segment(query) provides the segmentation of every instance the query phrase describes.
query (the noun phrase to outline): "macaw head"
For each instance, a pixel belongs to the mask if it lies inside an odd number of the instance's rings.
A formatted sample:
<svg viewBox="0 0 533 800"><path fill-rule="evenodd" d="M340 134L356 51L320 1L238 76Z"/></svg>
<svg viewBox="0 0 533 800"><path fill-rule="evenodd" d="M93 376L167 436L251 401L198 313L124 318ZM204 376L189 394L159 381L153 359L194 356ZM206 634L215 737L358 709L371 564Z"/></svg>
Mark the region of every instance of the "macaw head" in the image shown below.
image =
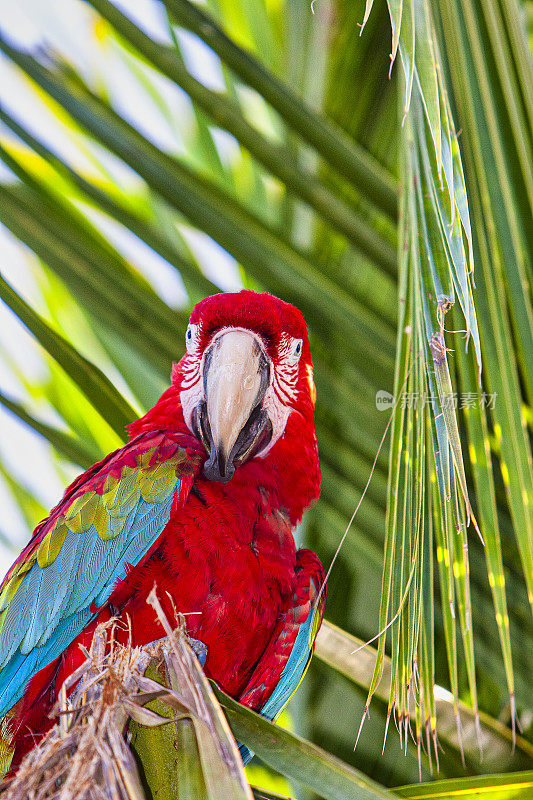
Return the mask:
<svg viewBox="0 0 533 800"><path fill-rule="evenodd" d="M284 436L292 420L298 421L293 431L308 430L315 446L314 421L315 390L311 357L305 321L299 309L271 295L245 291L214 295L200 302L193 310L186 333L186 353L173 372L173 384L179 392L184 421L189 429L203 444L208 455L204 465L204 474L210 480L227 483L233 477L236 467L253 459L265 457Z"/></svg>

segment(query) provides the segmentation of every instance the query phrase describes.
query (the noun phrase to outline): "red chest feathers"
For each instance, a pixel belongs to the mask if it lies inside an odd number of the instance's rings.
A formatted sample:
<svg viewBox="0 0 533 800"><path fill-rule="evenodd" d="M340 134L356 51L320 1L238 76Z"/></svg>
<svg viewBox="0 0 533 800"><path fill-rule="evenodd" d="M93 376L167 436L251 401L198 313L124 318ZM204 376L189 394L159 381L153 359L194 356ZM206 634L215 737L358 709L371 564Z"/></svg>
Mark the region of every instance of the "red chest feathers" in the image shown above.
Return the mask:
<svg viewBox="0 0 533 800"><path fill-rule="evenodd" d="M166 527L161 545L145 565L134 570L117 594L134 596L135 609L131 608L135 644L157 638L153 628L153 612L140 606L156 582L160 599L164 602L167 592L172 596L176 609L187 615L188 633L208 646L206 670L228 693L237 694L245 684L249 673L269 642L284 598L294 590L296 557L294 541L288 520L279 509L272 507L272 498L262 489L235 491L236 487L209 483L199 480L188 499L185 508L176 513Z"/></svg>

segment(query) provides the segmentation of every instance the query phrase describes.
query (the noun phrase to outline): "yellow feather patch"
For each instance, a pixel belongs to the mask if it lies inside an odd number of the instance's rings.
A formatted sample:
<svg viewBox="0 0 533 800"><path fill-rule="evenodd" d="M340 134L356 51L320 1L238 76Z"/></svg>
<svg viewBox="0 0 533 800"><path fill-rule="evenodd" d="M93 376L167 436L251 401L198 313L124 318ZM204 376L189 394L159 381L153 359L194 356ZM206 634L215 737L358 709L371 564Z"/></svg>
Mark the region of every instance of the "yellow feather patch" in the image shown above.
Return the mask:
<svg viewBox="0 0 533 800"><path fill-rule="evenodd" d="M31 569L36 560L36 555L34 552L25 562L21 562L17 567L13 577L23 576L25 574Z"/></svg>
<svg viewBox="0 0 533 800"><path fill-rule="evenodd" d="M126 515L119 516L117 515L110 516L107 511L104 505L100 504L95 515L93 524L99 536L104 540L110 540L116 537L122 530L126 519Z"/></svg>
<svg viewBox="0 0 533 800"><path fill-rule="evenodd" d="M175 485L177 465L187 459L186 452L179 450L172 459L150 465L156 451L154 447L137 456L137 467L123 466L119 477L107 475L102 486L102 493L90 490L76 497L39 544L28 556L26 560L15 566L10 579L0 594L0 629L3 610L13 599L26 573L30 571L36 562L43 568L53 563L59 553L69 531L75 534L85 533L93 525L99 537L106 541L115 538L123 529L126 519L142 497L145 502L160 503L170 496Z"/></svg>
<svg viewBox="0 0 533 800"><path fill-rule="evenodd" d="M171 461L166 461L142 473L140 484L140 489L141 495L146 502L161 502L169 496L174 486L176 475L176 471L175 464Z"/></svg>
<svg viewBox="0 0 533 800"><path fill-rule="evenodd" d="M120 479L110 475L108 475L105 480L102 487L101 500L106 507L111 506L114 504L120 485Z"/></svg>
<svg viewBox="0 0 533 800"><path fill-rule="evenodd" d="M2 612L0 615L0 629L2 622L2 618L7 607L15 595L21 583L24 576L22 574L13 576L4 588L0 597L0 608ZM32 561L32 566L36 562Z"/></svg>
<svg viewBox="0 0 533 800"><path fill-rule="evenodd" d="M4 776L8 771L10 767L14 751L12 743L14 732L12 721L12 714L11 712L5 716L0 723L0 778Z"/></svg>
<svg viewBox="0 0 533 800"><path fill-rule="evenodd" d="M96 492L90 491L81 495L73 501L65 514L65 521L68 528L75 534L79 534L89 529L93 522L95 514L99 504L100 499Z"/></svg>
<svg viewBox="0 0 533 800"><path fill-rule="evenodd" d="M316 403L316 388L313 377L313 370L312 366L308 364L307 367L307 377L310 394L311 400L314 406Z"/></svg>
<svg viewBox="0 0 533 800"><path fill-rule="evenodd" d="M98 535L105 540L113 539L113 535L110 526L110 517L103 503L100 503L96 511L93 523Z"/></svg>
<svg viewBox="0 0 533 800"><path fill-rule="evenodd" d="M115 491L109 493L104 496L103 500L108 512L112 516L126 516L131 512L138 502L140 497L139 478L139 474L138 470L132 470L128 468L128 472L120 481Z"/></svg>
<svg viewBox="0 0 533 800"><path fill-rule="evenodd" d="M137 456L136 460L139 467L144 468L148 468L155 452L156 448L155 447L148 450Z"/></svg>
<svg viewBox="0 0 533 800"><path fill-rule="evenodd" d="M59 552L65 540L68 530L66 525L61 519L47 534L43 539L37 550L37 561L40 567L43 568L53 563Z"/></svg>

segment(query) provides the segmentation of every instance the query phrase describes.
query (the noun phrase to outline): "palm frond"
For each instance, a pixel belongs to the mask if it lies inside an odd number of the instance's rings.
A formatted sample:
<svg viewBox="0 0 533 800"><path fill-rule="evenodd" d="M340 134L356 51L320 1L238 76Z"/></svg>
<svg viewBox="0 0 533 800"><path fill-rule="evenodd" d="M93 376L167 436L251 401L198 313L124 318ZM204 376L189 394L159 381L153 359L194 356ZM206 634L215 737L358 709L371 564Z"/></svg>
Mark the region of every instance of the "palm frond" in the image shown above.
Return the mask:
<svg viewBox="0 0 533 800"><path fill-rule="evenodd" d="M392 59L399 48L404 76L403 199L400 212L400 302L404 305L400 318L395 392L396 402L390 464L387 533L380 618L380 644L364 714L382 676L386 634L390 627L393 672L386 725L393 710L398 714L400 733L407 740L410 694L416 703L416 740L420 751L424 727L434 741L434 755L438 759L433 689L435 678L433 603L433 551L436 547L448 665L460 739L458 634L461 634L470 698L477 717L478 707L467 530L470 521L479 532L470 499L456 413L457 397L448 366L445 315L457 300L462 313L453 315L456 326L465 326L466 341L471 340L477 363L477 378L471 354L460 344L455 369L467 394L477 405L475 409L467 408L469 449L480 497L481 529L505 665L514 726L514 684L501 548L494 495L494 485L487 445L486 396L481 387L481 343L491 339L493 327L484 313L476 319L473 286L475 244L478 230L472 232L462 162L443 78L443 71L430 3L388 3L393 32ZM531 458L523 427L512 456L520 466L517 484L521 489L518 536L526 582L529 588L529 558L533 555L525 518L529 506ZM520 399L502 388L504 396L493 416L511 408L514 422L521 419ZM501 371L485 351L486 372ZM520 306L528 304L522 283ZM444 37L440 45L449 53L449 40Z"/></svg>

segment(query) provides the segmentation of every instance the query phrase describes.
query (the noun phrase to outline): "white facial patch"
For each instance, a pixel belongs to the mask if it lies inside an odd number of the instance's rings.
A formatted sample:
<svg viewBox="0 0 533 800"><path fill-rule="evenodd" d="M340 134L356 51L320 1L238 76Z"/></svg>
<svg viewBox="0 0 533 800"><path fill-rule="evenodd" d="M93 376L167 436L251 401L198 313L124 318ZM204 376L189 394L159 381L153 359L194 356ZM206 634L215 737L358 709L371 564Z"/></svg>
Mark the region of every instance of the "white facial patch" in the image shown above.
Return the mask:
<svg viewBox="0 0 533 800"><path fill-rule="evenodd" d="M299 362L302 350L302 341L283 332L278 349L278 363L272 371L271 382L263 401L263 405L269 416L273 431L271 440L267 447L261 452L261 456L265 456L283 434L292 409L291 403L295 401L298 395L297 388Z"/></svg>
<svg viewBox="0 0 533 800"><path fill-rule="evenodd" d="M192 431L192 415L194 410L204 395L202 375L202 357L199 344L201 329L201 323L197 325L190 323L187 329L185 338L187 351L182 361L182 389L180 397L184 418L188 428Z"/></svg>
<svg viewBox="0 0 533 800"><path fill-rule="evenodd" d="M302 350L302 340L283 333L280 340L277 363L271 367L270 382L263 399L262 406L268 414L272 427L272 436L269 443L257 456L262 457L266 455L283 434L294 403L298 395L297 386L299 371L299 362ZM193 326L189 325L186 336L187 353L184 357L182 369L183 378L180 396L184 418L188 427L192 432L192 418L194 410L205 397L203 375L205 353L200 353L199 343L201 323ZM224 327L218 331L209 344L207 351L218 338L228 331L243 331L253 336L264 351L265 349L262 339L254 332L243 328Z"/></svg>
<svg viewBox="0 0 533 800"><path fill-rule="evenodd" d="M292 409L280 401L272 383L265 394L263 402L263 408L267 411L272 427L272 436L270 442L260 453L260 457L264 457L284 433L288 418Z"/></svg>

